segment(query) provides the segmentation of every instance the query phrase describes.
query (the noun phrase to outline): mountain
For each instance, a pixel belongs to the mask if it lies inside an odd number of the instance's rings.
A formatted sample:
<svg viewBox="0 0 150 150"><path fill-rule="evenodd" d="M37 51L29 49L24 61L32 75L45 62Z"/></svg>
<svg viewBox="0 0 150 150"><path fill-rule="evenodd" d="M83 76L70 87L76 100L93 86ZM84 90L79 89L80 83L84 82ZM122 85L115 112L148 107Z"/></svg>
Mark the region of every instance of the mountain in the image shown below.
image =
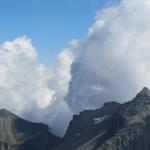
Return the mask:
<svg viewBox="0 0 150 150"><path fill-rule="evenodd" d="M72 120L64 137L61 139L49 132L49 127L41 123L32 123L20 118L14 114L4 109L0 109L0 150L150 150L150 90L145 87L142 91L137 94L134 99L130 101L123 104L120 104L116 102L108 102L104 104L102 108L94 110L86 110L77 115L74 115Z"/></svg>
<svg viewBox="0 0 150 150"><path fill-rule="evenodd" d="M150 148L150 103L150 91L148 88L144 88L140 93L138 93L136 97L130 102L123 104L118 111L117 114L119 114L124 121L124 124L122 128L117 130L116 131L112 138L106 140L104 144L97 149L100 150L114 150L112 149L121 150L149 150Z"/></svg>
<svg viewBox="0 0 150 150"><path fill-rule="evenodd" d="M65 136L64 137L62 144L55 148L55 150L72 150L80 148L85 150L92 149L93 147L93 146L89 144L93 141L94 142L95 140L100 138L105 132L107 130L110 128L111 128L111 118L112 114L114 114L120 106L120 104L116 102L107 102L109 103L105 103L103 107L101 109L91 110L87 110L82 112L78 115L74 115L73 120L71 121Z"/></svg>
<svg viewBox="0 0 150 150"><path fill-rule="evenodd" d="M1 109L0 112L0 150L48 150L57 145L60 140L60 139L49 132L49 127L41 123L32 123L20 118L14 114L4 109Z"/></svg>
<svg viewBox="0 0 150 150"><path fill-rule="evenodd" d="M141 92L137 94L135 98L131 101L123 104L120 104L116 102L105 103L101 109L93 110L82 111L79 115L75 115L70 123L69 127L63 139L63 142L62 142L52 150L110 150L149 150L150 148L150 93L150 89L144 87Z"/></svg>

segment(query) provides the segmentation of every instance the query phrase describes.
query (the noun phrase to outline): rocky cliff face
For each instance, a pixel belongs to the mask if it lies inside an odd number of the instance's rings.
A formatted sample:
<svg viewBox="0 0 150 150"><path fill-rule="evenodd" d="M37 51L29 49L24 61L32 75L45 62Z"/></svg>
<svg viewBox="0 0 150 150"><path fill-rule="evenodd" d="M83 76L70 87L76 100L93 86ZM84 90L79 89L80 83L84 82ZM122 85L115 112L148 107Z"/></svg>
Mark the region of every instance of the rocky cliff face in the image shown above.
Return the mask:
<svg viewBox="0 0 150 150"><path fill-rule="evenodd" d="M150 95L150 91L148 88L144 88L132 101L123 104L119 104L114 102L110 103L106 103L101 109L81 112L80 114L75 116L71 122L67 132L63 140L63 143L54 150L59 150L61 146L61 150L142 150L149 150L150 148Z"/></svg>
<svg viewBox="0 0 150 150"><path fill-rule="evenodd" d="M20 118L8 111L4 109L1 109L0 112L0 150L46 150L50 149L57 144L61 140L49 132L49 128L46 125L38 123L32 123L24 120Z"/></svg>
<svg viewBox="0 0 150 150"><path fill-rule="evenodd" d="M93 110L87 110L82 112L78 115L74 115L73 120L71 121L66 134L63 139L60 139L50 133L48 127L43 124L32 123L24 120L4 109L0 110L0 150L149 150L150 148L150 90L147 88L143 88L143 90L139 93L136 96L132 101L122 104L114 102L105 103L103 107L99 109Z"/></svg>
<svg viewBox="0 0 150 150"><path fill-rule="evenodd" d="M98 148L98 150L143 150L149 150L150 148L150 103L150 90L146 88L145 88L130 102L126 103L122 105L117 113L118 114L123 118L125 123L123 128L122 128L119 130L117 130L113 137L107 140L106 141L103 145Z"/></svg>
<svg viewBox="0 0 150 150"><path fill-rule="evenodd" d="M70 123L69 127L65 136L64 135L63 143L54 149L57 150L65 150L84 149L84 150L93 149L95 146L96 145L92 143L94 142L101 137L103 138L101 142L103 143L105 140L107 138L112 135L107 135L103 137L103 135L111 128L111 123L112 119L111 116L117 111L120 106L120 104L116 102L108 102L110 103L105 103L103 107L101 109L93 110L87 110L82 112L78 115L74 115L73 119Z"/></svg>

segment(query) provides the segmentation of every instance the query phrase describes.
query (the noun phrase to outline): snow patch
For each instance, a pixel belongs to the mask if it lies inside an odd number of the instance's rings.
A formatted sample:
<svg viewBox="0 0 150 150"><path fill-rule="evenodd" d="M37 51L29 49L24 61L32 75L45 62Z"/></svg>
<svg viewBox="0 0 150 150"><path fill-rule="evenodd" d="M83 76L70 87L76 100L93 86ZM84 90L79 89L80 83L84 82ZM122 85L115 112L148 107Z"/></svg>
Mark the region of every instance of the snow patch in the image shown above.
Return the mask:
<svg viewBox="0 0 150 150"><path fill-rule="evenodd" d="M107 118L111 116L108 115L106 116L96 118L92 119L94 120L94 124L99 124L100 123Z"/></svg>
<svg viewBox="0 0 150 150"><path fill-rule="evenodd" d="M82 134L78 133L77 132L76 136L80 136Z"/></svg>

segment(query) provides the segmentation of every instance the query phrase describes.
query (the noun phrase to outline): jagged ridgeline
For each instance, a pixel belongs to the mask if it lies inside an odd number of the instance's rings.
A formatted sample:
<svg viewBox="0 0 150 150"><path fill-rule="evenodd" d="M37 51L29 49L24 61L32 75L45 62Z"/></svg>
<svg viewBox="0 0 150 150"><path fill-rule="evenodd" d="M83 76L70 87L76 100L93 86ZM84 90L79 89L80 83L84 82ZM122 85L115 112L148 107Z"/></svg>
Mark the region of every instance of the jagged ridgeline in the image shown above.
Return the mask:
<svg viewBox="0 0 150 150"><path fill-rule="evenodd" d="M0 109L0 150L149 150L150 148L150 90L147 88L143 88L143 90L131 101L121 104L114 102L109 102L104 104L102 108L94 110L87 110L82 112L78 115L74 115L73 119L70 124L64 138L59 138L52 134L47 126L43 124L39 123L32 123L27 121L20 118L8 111L4 109Z"/></svg>
<svg viewBox="0 0 150 150"><path fill-rule="evenodd" d="M58 144L60 140L61 139L57 137L50 133L49 130L48 126L45 125L41 123L32 123L18 117L14 114L4 109L1 109L0 112L0 150L46 150L50 149Z"/></svg>
<svg viewBox="0 0 150 150"><path fill-rule="evenodd" d="M61 144L52 150L110 150L150 150L150 90L147 88L143 88L143 90L139 93L137 95L132 101L122 104L115 102L106 103L101 109L85 111L80 113L79 115L75 115L71 122L67 132Z"/></svg>

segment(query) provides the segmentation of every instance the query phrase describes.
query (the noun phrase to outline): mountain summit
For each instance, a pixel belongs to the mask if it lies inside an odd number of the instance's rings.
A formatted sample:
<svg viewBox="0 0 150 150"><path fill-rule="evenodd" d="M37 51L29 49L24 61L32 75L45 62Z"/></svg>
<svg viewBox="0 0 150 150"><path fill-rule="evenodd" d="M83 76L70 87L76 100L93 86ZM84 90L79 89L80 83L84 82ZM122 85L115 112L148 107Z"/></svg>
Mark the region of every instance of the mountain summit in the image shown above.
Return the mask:
<svg viewBox="0 0 150 150"><path fill-rule="evenodd" d="M96 110L83 111L79 115L75 115L72 120L65 136L62 143L58 146L53 149L56 150L111 150L149 150L150 148L150 95L150 91L148 88L144 87L137 95L133 100L125 103L124 104L120 104L113 102L106 104L101 108Z"/></svg>
<svg viewBox="0 0 150 150"><path fill-rule="evenodd" d="M5 109L1 109L0 112L0 150L48 150L50 149L60 141L61 140L49 132L49 127L41 123L32 123L23 119L20 118L14 114Z"/></svg>
<svg viewBox="0 0 150 150"><path fill-rule="evenodd" d="M108 102L103 105L103 107L95 110L86 110L77 115L74 115L72 120L64 137L61 139L55 136L49 132L49 127L41 123L32 123L20 118L14 114L4 109L0 109L0 150L142 150L149 150L150 148L150 91L148 88L144 87L135 97L134 99L130 101L123 104L119 104L118 102Z"/></svg>
<svg viewBox="0 0 150 150"><path fill-rule="evenodd" d="M140 97L141 95L141 97L144 96L149 96L150 98L150 90L146 87L145 87L140 91L142 92L140 92L136 95Z"/></svg>

